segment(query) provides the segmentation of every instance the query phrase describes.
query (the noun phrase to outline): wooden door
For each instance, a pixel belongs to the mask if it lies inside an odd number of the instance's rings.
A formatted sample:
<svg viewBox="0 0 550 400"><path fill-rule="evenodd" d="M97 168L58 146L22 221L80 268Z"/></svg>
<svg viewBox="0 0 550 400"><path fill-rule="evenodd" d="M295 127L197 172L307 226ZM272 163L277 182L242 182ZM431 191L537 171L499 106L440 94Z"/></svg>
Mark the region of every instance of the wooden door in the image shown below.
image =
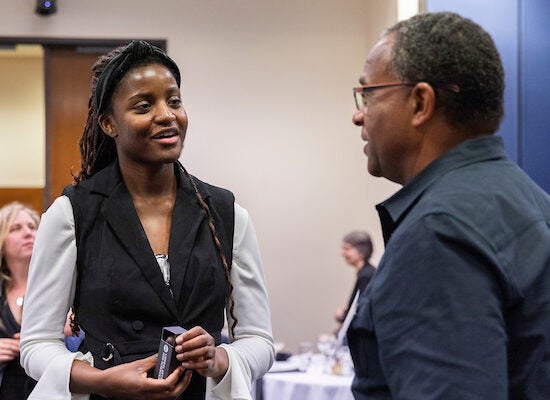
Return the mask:
<svg viewBox="0 0 550 400"><path fill-rule="evenodd" d="M88 112L88 103L91 87L91 68L99 56L98 53L78 52L75 47L60 46L46 48L45 56L46 88L46 189L44 195L44 208L48 207L61 193L64 187L72 182L72 174L76 174L80 171L81 165L79 146L79 141L84 128Z"/></svg>

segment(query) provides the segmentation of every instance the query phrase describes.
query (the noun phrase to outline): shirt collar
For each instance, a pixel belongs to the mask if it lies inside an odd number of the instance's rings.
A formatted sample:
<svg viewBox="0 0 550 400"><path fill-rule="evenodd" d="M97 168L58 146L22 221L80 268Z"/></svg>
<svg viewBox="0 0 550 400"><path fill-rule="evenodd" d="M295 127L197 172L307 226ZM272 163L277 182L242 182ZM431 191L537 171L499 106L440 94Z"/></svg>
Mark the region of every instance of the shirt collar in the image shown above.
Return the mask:
<svg viewBox="0 0 550 400"><path fill-rule="evenodd" d="M396 193L376 207L380 217L385 244L389 239L392 233L427 188L440 179L448 172L464 166L489 160L502 158L506 157L502 137L490 135L472 139L463 142L450 150L442 156L431 163Z"/></svg>

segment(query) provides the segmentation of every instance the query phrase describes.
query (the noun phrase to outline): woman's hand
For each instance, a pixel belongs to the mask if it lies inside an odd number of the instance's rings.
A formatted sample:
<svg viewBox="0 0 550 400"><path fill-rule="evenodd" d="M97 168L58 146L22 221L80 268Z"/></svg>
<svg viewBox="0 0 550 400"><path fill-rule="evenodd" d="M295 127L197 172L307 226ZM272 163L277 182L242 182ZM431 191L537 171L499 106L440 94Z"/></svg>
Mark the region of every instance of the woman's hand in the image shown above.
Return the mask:
<svg viewBox="0 0 550 400"><path fill-rule="evenodd" d="M205 330L201 327L197 326L179 335L176 339L176 345L177 359L182 362L182 367L191 370L195 370L204 377L222 377L226 373L229 366L229 360L226 351L221 347L216 347L214 338Z"/></svg>
<svg viewBox="0 0 550 400"><path fill-rule="evenodd" d="M13 338L0 338L0 364L12 361L19 356L20 348L19 333L15 333Z"/></svg>
<svg viewBox="0 0 550 400"><path fill-rule="evenodd" d="M335 313L334 318L336 322L341 323L344 321L347 310L347 307L340 307L339 309L338 307Z"/></svg>
<svg viewBox="0 0 550 400"><path fill-rule="evenodd" d="M184 372L183 367L179 367L165 379L147 378L147 372L155 366L157 355L153 355L147 358L128 363L122 364L100 371L81 362L74 362L71 374L71 392L78 393L95 393L105 397L117 397L148 400L148 399L169 400L176 399L189 385L191 377L191 371Z"/></svg>

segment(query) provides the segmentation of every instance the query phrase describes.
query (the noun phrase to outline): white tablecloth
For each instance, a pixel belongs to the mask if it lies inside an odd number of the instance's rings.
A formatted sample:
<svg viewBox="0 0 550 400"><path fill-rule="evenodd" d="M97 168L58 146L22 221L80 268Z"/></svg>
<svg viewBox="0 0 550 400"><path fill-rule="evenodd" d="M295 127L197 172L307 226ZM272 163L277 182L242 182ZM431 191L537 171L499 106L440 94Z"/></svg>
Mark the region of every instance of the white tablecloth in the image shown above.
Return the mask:
<svg viewBox="0 0 550 400"><path fill-rule="evenodd" d="M351 390L351 384L354 376L347 376L335 375L321 372L319 369L312 368L307 372L269 372L262 378L262 396L263 400L353 400L353 396Z"/></svg>

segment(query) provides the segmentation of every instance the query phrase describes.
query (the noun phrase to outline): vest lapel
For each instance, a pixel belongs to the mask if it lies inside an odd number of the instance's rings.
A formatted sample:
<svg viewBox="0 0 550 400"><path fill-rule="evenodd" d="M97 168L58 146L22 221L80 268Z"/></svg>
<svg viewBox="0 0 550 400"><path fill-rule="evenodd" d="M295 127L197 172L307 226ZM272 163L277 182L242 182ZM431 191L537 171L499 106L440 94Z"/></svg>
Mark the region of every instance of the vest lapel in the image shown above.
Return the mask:
<svg viewBox="0 0 550 400"><path fill-rule="evenodd" d="M121 180L111 193L105 204L103 211L105 219L115 235L119 238L121 245L127 252L141 270L147 281L154 289L166 306L177 320L179 320L176 311L176 306L173 298L168 288L165 283L156 259L153 253L132 201L129 192Z"/></svg>
<svg viewBox="0 0 550 400"><path fill-rule="evenodd" d="M190 184L187 177L177 170L177 174L179 179L179 187L173 212L169 248L169 256L168 260L171 267L171 285L176 302L180 299L182 286L188 266L191 254L195 245L198 232L202 222L206 219L206 212L201 208L193 189ZM206 193L201 194L206 197Z"/></svg>

